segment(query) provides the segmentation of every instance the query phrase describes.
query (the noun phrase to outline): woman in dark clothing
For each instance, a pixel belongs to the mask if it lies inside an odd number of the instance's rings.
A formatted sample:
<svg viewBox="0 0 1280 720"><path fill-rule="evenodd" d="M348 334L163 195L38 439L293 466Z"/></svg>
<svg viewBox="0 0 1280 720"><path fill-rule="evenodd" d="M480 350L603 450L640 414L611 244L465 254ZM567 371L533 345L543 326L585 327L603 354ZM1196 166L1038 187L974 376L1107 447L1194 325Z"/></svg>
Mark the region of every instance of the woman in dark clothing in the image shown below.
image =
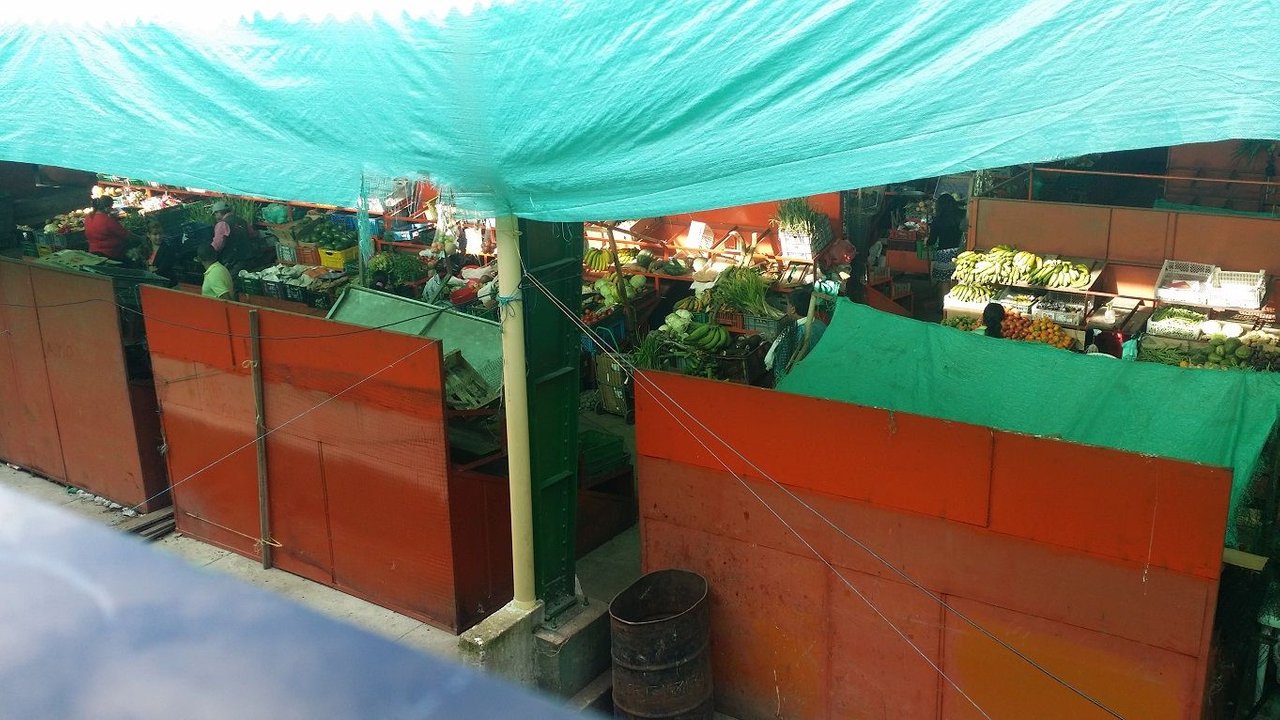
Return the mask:
<svg viewBox="0 0 1280 720"><path fill-rule="evenodd" d="M1005 318L1005 307L999 303L992 302L985 307L982 316L982 326L974 330L974 332L980 332L988 337L1001 338L1003 337L1002 325Z"/></svg>
<svg viewBox="0 0 1280 720"><path fill-rule="evenodd" d="M963 213L958 203L952 195L944 193L935 200L935 213L929 228L930 232L929 243L939 250L955 249L959 247L962 230Z"/></svg>

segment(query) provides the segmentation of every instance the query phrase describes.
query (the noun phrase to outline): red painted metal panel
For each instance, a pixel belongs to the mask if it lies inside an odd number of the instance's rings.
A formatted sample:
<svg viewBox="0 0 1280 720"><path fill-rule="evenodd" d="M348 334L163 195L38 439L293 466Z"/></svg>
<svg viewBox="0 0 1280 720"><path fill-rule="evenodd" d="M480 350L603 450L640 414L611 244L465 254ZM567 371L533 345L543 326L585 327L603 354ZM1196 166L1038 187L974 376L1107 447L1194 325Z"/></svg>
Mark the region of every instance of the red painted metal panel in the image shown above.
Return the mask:
<svg viewBox="0 0 1280 720"><path fill-rule="evenodd" d="M829 717L830 687L827 569L815 559L808 560L763 548L753 548L716 535L651 521L645 540L645 571L671 567L696 570L708 579L711 595L711 648L717 707L740 720Z"/></svg>
<svg viewBox="0 0 1280 720"><path fill-rule="evenodd" d="M497 607L510 595L509 523L505 523L505 578L490 576L493 566L459 564L453 542L454 523L493 532L483 494L476 503L451 502L442 392L443 374L438 345L432 341L261 309L262 362L273 538L281 544L274 553L280 567L457 632ZM253 433L254 411L249 366L248 307L169 291L148 291L144 296L155 371L158 378L174 476L185 476L239 447L233 458L215 465L175 490L180 522L198 536L256 558L257 490Z"/></svg>
<svg viewBox="0 0 1280 720"><path fill-rule="evenodd" d="M0 458L54 478L64 478L66 473L59 432L40 335L40 327L28 264L0 258L0 399Z"/></svg>
<svg viewBox="0 0 1280 720"><path fill-rule="evenodd" d="M138 505L165 489L165 477L144 475L123 351L112 281L84 273L32 267L31 275L40 321L42 346L49 373L49 384L58 422L67 482L126 505ZM143 505L145 511L162 504L155 501Z"/></svg>
<svg viewBox="0 0 1280 720"><path fill-rule="evenodd" d="M1043 438L1033 438L1000 432L996 434L995 468L992 479L991 530L1107 556L1214 578L1218 578L1231 482L1231 471L1098 448L1089 448Z"/></svg>
<svg viewBox="0 0 1280 720"><path fill-rule="evenodd" d="M456 632L460 630L456 606L447 476L427 466L411 467L380 462L378 458L325 445L322 459L329 502L334 551L334 577L339 587L357 589L396 608Z"/></svg>
<svg viewBox="0 0 1280 720"><path fill-rule="evenodd" d="M1190 655L1198 655L1209 639L1202 631L1205 608L1212 605L1214 581L1137 563L1126 563L1019 539L966 525L801 491L798 496L835 524L929 589L1014 608L1026 613L1102 631ZM741 542L812 558L812 554L757 500L729 475L650 458L640 458L641 517L699 529ZM751 487L831 562L842 567L900 582L901 577L774 488L754 481Z"/></svg>
<svg viewBox="0 0 1280 720"><path fill-rule="evenodd" d="M1034 618L1019 613L961 599L953 599L955 606L990 630L1014 638L1054 674L1084 690L1123 717L1155 720L1200 718L1201 698L1190 690L1196 686L1196 659L1084 629ZM1112 717L1040 672L1012 656L969 627L948 619L944 645L945 671L990 717L1076 720L1105 719ZM978 718L983 716L948 686L943 691L943 719Z"/></svg>
<svg viewBox="0 0 1280 720"><path fill-rule="evenodd" d="M666 373L646 373L637 381L636 402L646 421L637 424L637 453L715 469L731 468L744 476L763 477L731 451L736 448L769 477L785 485L806 488L846 498L983 525L987 522L991 445L989 429L830 401ZM790 428L785 447L768 445L776 434ZM836 442L831 433L811 428L857 428L857 432L842 432ZM859 473L851 473L849 458L857 458ZM698 426L690 416L705 424L710 433ZM766 439L761 437L761 428L768 428Z"/></svg>
<svg viewBox="0 0 1280 720"><path fill-rule="evenodd" d="M832 573L828 572L831 611L828 620L831 647L830 668L831 718L852 718L856 717L933 720L939 713L939 677L930 662L941 666L943 616L941 607L911 587L845 569L841 574L887 617L888 623ZM903 640L889 622L907 636L924 657Z"/></svg>
<svg viewBox="0 0 1280 720"><path fill-rule="evenodd" d="M467 521L451 523L455 567L464 569L456 573L455 578L460 627L468 627L501 607L513 597L511 553L511 535L508 478L473 472L452 471L449 480L450 515L455 518L471 518Z"/></svg>
<svg viewBox="0 0 1280 720"><path fill-rule="evenodd" d="M333 561L329 523L327 489L321 465L321 449L315 441L296 436L285 430L270 435L267 460L272 538L281 544L272 554L274 564L281 569L326 584L333 584ZM246 497L241 502L256 508L256 457L255 453L255 481L252 497Z"/></svg>
<svg viewBox="0 0 1280 720"><path fill-rule="evenodd" d="M882 702L892 708L911 696L907 708L927 708L926 699L938 691L937 680L910 672L909 658L925 663L895 635L896 646L864 630L845 632L836 629L858 617L860 601L846 591L847 603L814 604L800 597L786 610L755 600L754 591L766 586L763 596L809 586L793 578L794 568L820 562L729 474L641 456L639 470L645 568L680 567L703 573L724 585L725 610L743 627L829 610L828 627L816 632L807 621L782 624L795 638L762 641L731 626L713 628L712 649L721 694L749 719L753 708L773 708L777 686L771 678L776 643L794 643L805 637L828 646L830 689L794 684L793 692L829 693L829 701L815 695L802 701L811 708L830 701L832 713L796 714L787 717L861 717L842 710L855 707L871 718ZM800 497L936 594L1007 608L1062 628L1086 628L1094 635L1145 649L1150 657L1181 658L1201 672L1207 655L1216 581L1134 563L1125 563L1009 536L961 523L889 509L806 491ZM750 485L859 588L897 586L878 607L892 617L903 616L910 633L922 634L939 623L937 614L926 619L925 607L942 614L942 608L802 509L773 488L755 480ZM889 680L879 681L884 694L876 696L877 680L854 672L870 657L895 678L911 677L909 692ZM1009 628L991 628L1034 658L1043 649ZM756 582L752 593L737 593L742 578L721 569L726 563L747 568ZM1179 693L1198 697L1200 676L1179 676ZM833 598L844 584L822 565ZM1144 660L1125 672L1146 671ZM1040 717L1026 712L1011 717Z"/></svg>

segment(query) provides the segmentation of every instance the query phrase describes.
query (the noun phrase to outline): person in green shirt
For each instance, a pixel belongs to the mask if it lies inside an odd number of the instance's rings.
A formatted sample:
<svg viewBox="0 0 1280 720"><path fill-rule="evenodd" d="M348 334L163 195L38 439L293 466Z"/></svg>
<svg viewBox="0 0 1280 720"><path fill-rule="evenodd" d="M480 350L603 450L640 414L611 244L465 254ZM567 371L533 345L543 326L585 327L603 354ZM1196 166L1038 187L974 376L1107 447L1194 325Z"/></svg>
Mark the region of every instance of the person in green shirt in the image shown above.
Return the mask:
<svg viewBox="0 0 1280 720"><path fill-rule="evenodd" d="M202 286L202 295L215 298L234 300L233 284L231 275L227 268L217 260L217 253L210 244L200 245L197 251L197 257L205 268Z"/></svg>

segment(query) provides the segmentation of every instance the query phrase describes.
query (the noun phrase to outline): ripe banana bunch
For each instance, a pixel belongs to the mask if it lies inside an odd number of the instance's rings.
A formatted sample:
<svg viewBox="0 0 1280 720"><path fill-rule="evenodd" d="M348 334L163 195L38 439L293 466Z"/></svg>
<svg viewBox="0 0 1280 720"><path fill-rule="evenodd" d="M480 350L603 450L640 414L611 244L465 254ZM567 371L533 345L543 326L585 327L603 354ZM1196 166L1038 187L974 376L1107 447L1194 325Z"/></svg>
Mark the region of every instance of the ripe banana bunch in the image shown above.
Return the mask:
<svg viewBox="0 0 1280 720"><path fill-rule="evenodd" d="M706 352L715 352L729 345L731 341L731 335L724 326L709 324L695 324L684 340L685 344Z"/></svg>
<svg viewBox="0 0 1280 720"><path fill-rule="evenodd" d="M982 303L989 302L994 296L994 289L992 286L983 284L958 284L951 289L950 296L961 302L970 303Z"/></svg>
<svg viewBox="0 0 1280 720"><path fill-rule="evenodd" d="M612 267L613 263L613 257L610 252L597 248L590 248L584 255L584 265L590 270L598 272L602 272Z"/></svg>
<svg viewBox="0 0 1280 720"><path fill-rule="evenodd" d="M1050 260L1043 263L1040 268L1030 274L1028 284L1050 287L1075 288L1080 289L1087 288L1090 283L1091 277L1090 269L1085 265L1064 260Z"/></svg>

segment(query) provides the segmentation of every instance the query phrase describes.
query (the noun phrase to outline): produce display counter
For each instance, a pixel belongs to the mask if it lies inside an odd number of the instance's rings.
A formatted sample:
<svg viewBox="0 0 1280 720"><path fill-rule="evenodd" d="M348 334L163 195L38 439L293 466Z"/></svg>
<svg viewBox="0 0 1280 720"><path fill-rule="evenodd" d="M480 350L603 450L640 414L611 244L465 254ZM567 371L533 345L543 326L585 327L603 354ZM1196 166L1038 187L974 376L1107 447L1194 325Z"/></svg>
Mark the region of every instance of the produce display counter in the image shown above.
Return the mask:
<svg viewBox="0 0 1280 720"><path fill-rule="evenodd" d="M168 505L168 480L160 453L161 437L154 387L145 363L136 363L130 352L139 345L122 326L116 282L106 277L0 257L0 398L0 459L144 512Z"/></svg>

